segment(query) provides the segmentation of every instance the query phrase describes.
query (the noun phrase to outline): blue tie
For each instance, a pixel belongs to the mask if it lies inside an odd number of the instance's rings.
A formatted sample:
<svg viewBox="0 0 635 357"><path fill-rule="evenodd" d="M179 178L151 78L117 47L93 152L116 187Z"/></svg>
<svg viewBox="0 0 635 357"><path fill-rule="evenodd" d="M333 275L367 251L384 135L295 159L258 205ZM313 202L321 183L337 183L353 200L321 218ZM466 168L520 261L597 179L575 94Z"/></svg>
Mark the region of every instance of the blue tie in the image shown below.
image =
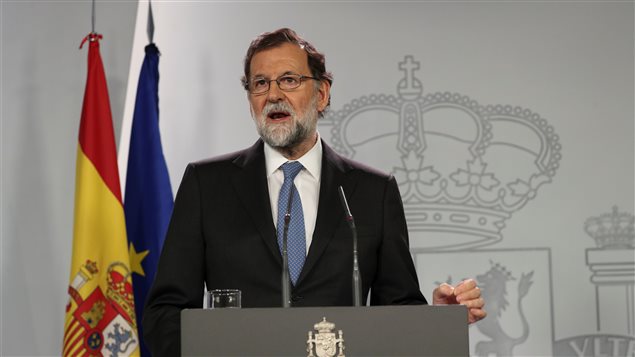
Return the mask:
<svg viewBox="0 0 635 357"><path fill-rule="evenodd" d="M289 273L292 283L295 285L302 269L305 259L306 249L305 228L303 211L299 194L293 182L298 173L302 170L303 166L300 162L287 162L281 166L284 174L284 181L280 191L278 203L277 237L280 250L282 254L284 222L284 218L288 208L289 196L291 193L292 199L288 232L287 244L289 268Z"/></svg>

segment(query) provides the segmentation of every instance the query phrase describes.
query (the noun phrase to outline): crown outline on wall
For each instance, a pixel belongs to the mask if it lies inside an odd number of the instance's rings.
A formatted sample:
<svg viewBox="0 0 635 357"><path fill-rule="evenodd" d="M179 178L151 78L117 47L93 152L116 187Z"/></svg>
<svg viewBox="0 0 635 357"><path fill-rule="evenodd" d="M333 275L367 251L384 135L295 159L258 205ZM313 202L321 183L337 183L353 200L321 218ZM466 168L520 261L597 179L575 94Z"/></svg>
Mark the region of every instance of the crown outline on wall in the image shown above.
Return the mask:
<svg viewBox="0 0 635 357"><path fill-rule="evenodd" d="M585 232L595 240L598 248L607 249L624 249L635 248L635 215L625 212L619 212L618 207L615 205L610 213L601 214L600 216L588 218L584 224Z"/></svg>
<svg viewBox="0 0 635 357"><path fill-rule="evenodd" d="M506 105L481 105L470 97L456 93L442 92L424 94L424 87L414 73L421 65L408 54L398 66L405 74L397 85L397 95L375 94L359 97L346 104L340 110L327 112L319 124L333 149L346 157L355 159L367 143L382 142L381 150L385 153L386 141L392 139L395 144L394 160L389 165L374 165L392 173L398 182L404 204L410 232L442 232L470 236L467 240L442 248L449 249L463 249L492 244L501 240L506 220L536 196L541 186L551 182L558 169L561 158L561 145L553 127L542 117L528 109ZM383 128L384 132L372 132L376 128ZM447 154L449 148L459 155Z"/></svg>

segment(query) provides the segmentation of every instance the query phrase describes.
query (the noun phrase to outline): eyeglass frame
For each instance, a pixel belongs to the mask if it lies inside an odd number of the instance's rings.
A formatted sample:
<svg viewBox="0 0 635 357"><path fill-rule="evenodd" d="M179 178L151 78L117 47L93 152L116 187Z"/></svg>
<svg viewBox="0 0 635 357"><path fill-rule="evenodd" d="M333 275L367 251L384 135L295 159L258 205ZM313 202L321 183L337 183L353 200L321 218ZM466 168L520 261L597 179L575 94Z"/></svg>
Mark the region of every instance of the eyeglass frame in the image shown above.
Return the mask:
<svg viewBox="0 0 635 357"><path fill-rule="evenodd" d="M274 79L267 79L258 77L250 80L251 81L244 80L243 85L244 89L253 95L259 95L267 93L271 88L271 82L276 82L279 89L286 92L294 90L300 87L305 80L306 79L310 79L320 81L322 80L319 78L293 73L286 73ZM280 80L285 77L290 77L288 76L294 77L298 77L298 81L299 83L296 87L284 89L280 86ZM267 84L267 88L265 91L254 93L249 89L249 85L256 80L264 80Z"/></svg>

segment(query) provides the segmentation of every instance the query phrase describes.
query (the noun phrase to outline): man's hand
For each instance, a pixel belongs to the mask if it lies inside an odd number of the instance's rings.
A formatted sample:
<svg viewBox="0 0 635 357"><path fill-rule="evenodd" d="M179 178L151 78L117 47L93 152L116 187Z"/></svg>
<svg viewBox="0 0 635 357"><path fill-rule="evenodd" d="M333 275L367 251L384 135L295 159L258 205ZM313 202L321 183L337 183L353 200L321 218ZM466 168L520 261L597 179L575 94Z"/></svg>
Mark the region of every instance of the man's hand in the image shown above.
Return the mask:
<svg viewBox="0 0 635 357"><path fill-rule="evenodd" d="M468 279L461 282L454 287L446 283L443 283L436 288L433 293L433 305L443 305L458 304L465 305L468 309L468 321L470 324L478 321L486 317L486 311L483 309L484 305L484 301L481 297L481 293L476 283L473 279Z"/></svg>

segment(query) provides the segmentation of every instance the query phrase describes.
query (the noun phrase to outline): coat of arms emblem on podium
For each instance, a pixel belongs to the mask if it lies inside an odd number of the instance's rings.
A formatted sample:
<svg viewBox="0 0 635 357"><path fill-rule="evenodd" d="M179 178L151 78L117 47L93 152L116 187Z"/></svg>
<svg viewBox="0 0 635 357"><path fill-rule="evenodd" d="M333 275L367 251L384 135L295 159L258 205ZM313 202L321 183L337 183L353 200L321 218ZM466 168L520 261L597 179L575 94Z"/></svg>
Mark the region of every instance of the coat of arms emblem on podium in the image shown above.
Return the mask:
<svg viewBox="0 0 635 357"><path fill-rule="evenodd" d="M307 347L308 357L345 357L344 352L344 342L342 330L339 330L337 336L333 331L336 325L327 321L324 316L322 321L314 325L314 329L318 332L309 331L308 334Z"/></svg>

